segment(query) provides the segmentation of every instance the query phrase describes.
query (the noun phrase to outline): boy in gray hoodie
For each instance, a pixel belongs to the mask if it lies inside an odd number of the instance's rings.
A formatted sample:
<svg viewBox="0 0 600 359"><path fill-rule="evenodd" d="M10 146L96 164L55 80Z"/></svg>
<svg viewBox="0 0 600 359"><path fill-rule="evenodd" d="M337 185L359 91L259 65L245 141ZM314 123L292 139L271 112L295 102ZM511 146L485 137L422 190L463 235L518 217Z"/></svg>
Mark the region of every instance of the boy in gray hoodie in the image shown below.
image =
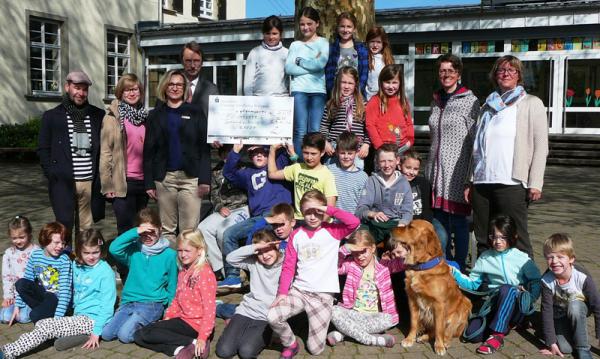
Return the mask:
<svg viewBox="0 0 600 359"><path fill-rule="evenodd" d="M216 353L219 358L229 358L237 355L241 358L256 358L270 341L271 330L267 320L267 314L270 306L275 299L282 267L283 254L279 250L279 240L271 231L264 229L254 233L252 244L240 248L228 254L226 260L233 266L248 271L250 275L250 292L245 294L241 302L217 343Z"/></svg>
<svg viewBox="0 0 600 359"><path fill-rule="evenodd" d="M360 228L368 229L373 235L378 243L386 240L391 229L398 226L406 226L412 220L413 204L410 184L397 168L400 162L396 144L384 144L377 151L376 157L379 170L370 176L362 193L355 214L364 223Z"/></svg>

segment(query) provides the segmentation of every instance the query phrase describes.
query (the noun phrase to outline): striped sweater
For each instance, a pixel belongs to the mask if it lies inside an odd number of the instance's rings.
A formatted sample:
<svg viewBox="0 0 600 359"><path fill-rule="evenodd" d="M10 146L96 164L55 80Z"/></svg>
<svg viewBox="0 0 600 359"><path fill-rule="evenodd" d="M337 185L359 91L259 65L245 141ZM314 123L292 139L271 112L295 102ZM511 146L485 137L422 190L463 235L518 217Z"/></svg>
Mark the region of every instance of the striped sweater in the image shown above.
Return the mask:
<svg viewBox="0 0 600 359"><path fill-rule="evenodd" d="M390 274L406 270L402 259L382 260L375 263L375 281L379 295L379 300L382 312L391 315L393 320L394 325L398 323L399 317L396 307L395 299L391 281ZM338 272L339 275L347 275L346 280L342 294L342 302L338 304L347 309L353 309L355 304L358 288L363 274L363 270L354 260L350 255L350 251L344 246L339 249Z"/></svg>
<svg viewBox="0 0 600 359"><path fill-rule="evenodd" d="M346 170L340 167L338 163L328 164L327 167L333 175L335 180L338 197L336 203L336 207L350 213L355 213L363 190L364 189L368 179L368 175L363 170L356 168L353 170Z"/></svg>
<svg viewBox="0 0 600 359"><path fill-rule="evenodd" d="M70 115L67 115L67 126L69 135L73 168L73 176L76 181L84 181L91 180L93 175L92 166L91 144L90 147L90 151L85 154L79 154L76 150L74 139L74 135L75 129L73 121ZM91 120L89 115L84 116L84 123L90 144L92 140L91 125Z"/></svg>
<svg viewBox="0 0 600 359"><path fill-rule="evenodd" d="M63 317L67 310L71 300L72 292L72 267L71 262L66 254L62 254L56 258L47 256L43 249L36 249L31 254L25 270L24 279L32 281L36 280L44 287L46 291L54 293L58 299L58 303L55 312L55 317ZM23 309L26 305L17 292L16 301L16 306Z"/></svg>
<svg viewBox="0 0 600 359"><path fill-rule="evenodd" d="M320 133L323 134L330 143L336 143L339 136L342 132L348 130L348 126L345 108L344 108L343 103L341 106L335 109L335 113L330 116L327 106L325 107L321 121L320 128ZM363 143L370 144L370 140L365 127L365 115L363 112L363 117L359 120L355 118L350 127L350 131L359 138L359 148ZM353 113L356 113L356 106L353 104Z"/></svg>

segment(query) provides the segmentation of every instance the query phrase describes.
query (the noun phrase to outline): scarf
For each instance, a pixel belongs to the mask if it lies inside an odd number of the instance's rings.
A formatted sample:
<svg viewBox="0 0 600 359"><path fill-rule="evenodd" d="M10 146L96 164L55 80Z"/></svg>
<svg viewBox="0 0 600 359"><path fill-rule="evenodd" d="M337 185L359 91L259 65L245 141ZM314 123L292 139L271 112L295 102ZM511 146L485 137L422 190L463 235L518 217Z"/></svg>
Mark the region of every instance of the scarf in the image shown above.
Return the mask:
<svg viewBox="0 0 600 359"><path fill-rule="evenodd" d="M346 129L348 132L352 132L353 118L353 109L355 105L355 100L353 95L342 98L344 109L345 107Z"/></svg>
<svg viewBox="0 0 600 359"><path fill-rule="evenodd" d="M91 152L91 142L86 128L84 119L86 116L90 105L86 102L83 106L77 106L71 99L68 93L65 93L63 97L62 104L70 115L73 123L73 139L72 148L75 153L80 156L84 156Z"/></svg>
<svg viewBox="0 0 600 359"><path fill-rule="evenodd" d="M482 109L482 113L476 135L473 150L474 162L476 165L475 174L479 173L484 169L485 153L486 150L485 145L486 134L487 128L492 119L500 112L506 108L510 107L527 94L522 86L517 86L515 89L508 91L501 95L496 91L489 95L486 100L485 104Z"/></svg>
<svg viewBox="0 0 600 359"><path fill-rule="evenodd" d="M130 105L124 101L119 101L118 109L118 113L121 127L121 131L124 127L124 123L125 119L135 126L139 126L145 123L147 118L148 114L144 107L140 104L135 107Z"/></svg>
<svg viewBox="0 0 600 359"><path fill-rule="evenodd" d="M283 46L281 40L277 45L273 46L270 46L263 41L261 43L262 47L268 50L272 51L276 51L282 48Z"/></svg>
<svg viewBox="0 0 600 359"><path fill-rule="evenodd" d="M160 237L158 241L153 245L152 246L148 246L144 244L141 245L141 252L146 255L149 256L157 255L161 253L167 248L171 245L170 244L169 240L163 237Z"/></svg>

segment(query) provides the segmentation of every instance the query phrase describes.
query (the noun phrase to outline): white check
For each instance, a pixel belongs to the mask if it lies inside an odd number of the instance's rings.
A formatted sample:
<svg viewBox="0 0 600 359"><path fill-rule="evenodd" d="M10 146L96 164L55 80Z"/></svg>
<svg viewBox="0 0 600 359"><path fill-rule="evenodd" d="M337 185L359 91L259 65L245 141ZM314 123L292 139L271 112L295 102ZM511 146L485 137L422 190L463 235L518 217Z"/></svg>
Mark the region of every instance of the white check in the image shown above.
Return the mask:
<svg viewBox="0 0 600 359"><path fill-rule="evenodd" d="M215 140L225 144L234 144L238 143L249 144L272 144L288 142L292 142L293 126L293 113L294 105L292 97L243 96L210 95L209 100L207 142L212 144Z"/></svg>

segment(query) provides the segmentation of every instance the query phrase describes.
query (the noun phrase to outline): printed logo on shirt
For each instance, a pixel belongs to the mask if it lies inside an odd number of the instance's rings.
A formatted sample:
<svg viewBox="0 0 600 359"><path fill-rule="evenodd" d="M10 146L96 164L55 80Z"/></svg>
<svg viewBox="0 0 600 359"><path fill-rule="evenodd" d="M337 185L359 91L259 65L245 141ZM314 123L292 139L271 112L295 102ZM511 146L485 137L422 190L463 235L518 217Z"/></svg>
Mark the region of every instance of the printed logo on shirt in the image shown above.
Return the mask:
<svg viewBox="0 0 600 359"><path fill-rule="evenodd" d="M251 178L252 185L254 190L257 191L262 188L265 184L267 179L267 173L266 171L262 171L252 175Z"/></svg>
<svg viewBox="0 0 600 359"><path fill-rule="evenodd" d="M423 211L422 199L420 198L418 193L414 192L413 193L413 215L421 215Z"/></svg>
<svg viewBox="0 0 600 359"><path fill-rule="evenodd" d="M39 280L40 283L47 291L55 293L59 291L59 271L55 268L53 266L49 266L45 267L37 264L34 268L35 277Z"/></svg>
<svg viewBox="0 0 600 359"><path fill-rule="evenodd" d="M402 205L404 197L404 193L396 193L394 200L394 204L395 206L399 206Z"/></svg>
<svg viewBox="0 0 600 359"><path fill-rule="evenodd" d="M301 246L298 251L298 258L304 261L310 261L314 260L319 259L321 255L320 252L320 246L319 246L315 244L309 244Z"/></svg>
<svg viewBox="0 0 600 359"><path fill-rule="evenodd" d="M314 185L318 182L318 178L311 176L308 175L304 173L299 173L295 185L303 193L308 191L314 189Z"/></svg>

